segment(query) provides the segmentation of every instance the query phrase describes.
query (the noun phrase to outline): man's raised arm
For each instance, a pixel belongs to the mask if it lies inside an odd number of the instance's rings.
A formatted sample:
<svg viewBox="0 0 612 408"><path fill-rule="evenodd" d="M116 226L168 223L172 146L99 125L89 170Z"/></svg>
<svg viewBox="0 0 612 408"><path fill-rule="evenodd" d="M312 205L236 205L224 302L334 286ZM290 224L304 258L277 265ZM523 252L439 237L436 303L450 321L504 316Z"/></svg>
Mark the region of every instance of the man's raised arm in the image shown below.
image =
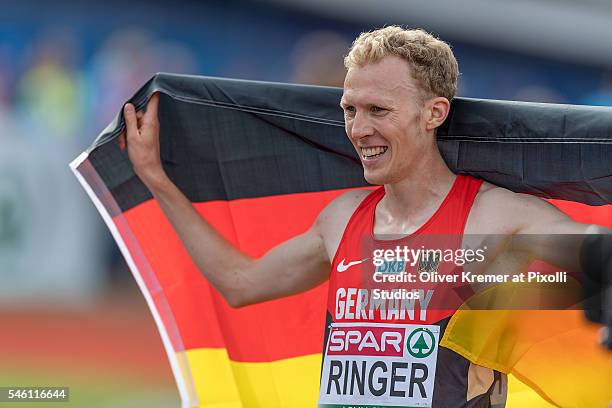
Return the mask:
<svg viewBox="0 0 612 408"><path fill-rule="evenodd" d="M124 111L127 133L126 141L129 157L135 172L152 193L177 233L197 267L209 281L225 298L231 306L237 307L298 293L311 288L323 282L327 277L329 270L329 261L317 221L308 231L287 241L268 252L264 257L255 260L235 248L228 242L203 219L185 196L167 176L161 164L159 142L159 125L157 113L159 96L156 92L150 99L146 112L136 112L133 104L125 104Z"/></svg>

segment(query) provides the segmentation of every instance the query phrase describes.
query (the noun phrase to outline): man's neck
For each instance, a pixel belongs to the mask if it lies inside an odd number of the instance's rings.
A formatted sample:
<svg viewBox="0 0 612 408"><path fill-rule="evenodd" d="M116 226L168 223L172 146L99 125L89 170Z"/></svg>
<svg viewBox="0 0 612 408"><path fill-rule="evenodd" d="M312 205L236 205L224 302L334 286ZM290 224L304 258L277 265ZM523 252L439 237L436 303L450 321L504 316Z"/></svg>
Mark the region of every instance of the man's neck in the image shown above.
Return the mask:
<svg viewBox="0 0 612 408"><path fill-rule="evenodd" d="M439 206L452 188L456 176L448 167L437 150L430 156L417 163L408 176L396 183L385 185L385 196L379 204L379 212L384 214L388 221L397 220L408 220L421 218L424 213L434 212Z"/></svg>

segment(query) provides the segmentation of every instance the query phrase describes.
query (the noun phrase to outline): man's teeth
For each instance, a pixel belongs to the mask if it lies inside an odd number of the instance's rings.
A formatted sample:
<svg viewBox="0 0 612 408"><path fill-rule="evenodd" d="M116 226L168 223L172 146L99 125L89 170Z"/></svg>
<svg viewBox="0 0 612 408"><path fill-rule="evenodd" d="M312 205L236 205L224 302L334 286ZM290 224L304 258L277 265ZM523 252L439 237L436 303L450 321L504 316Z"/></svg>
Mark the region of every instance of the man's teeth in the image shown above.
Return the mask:
<svg viewBox="0 0 612 408"><path fill-rule="evenodd" d="M361 148L362 155L366 158L370 158L378 156L384 153L385 153L388 148L389 147L383 146L379 146L375 147L371 147Z"/></svg>

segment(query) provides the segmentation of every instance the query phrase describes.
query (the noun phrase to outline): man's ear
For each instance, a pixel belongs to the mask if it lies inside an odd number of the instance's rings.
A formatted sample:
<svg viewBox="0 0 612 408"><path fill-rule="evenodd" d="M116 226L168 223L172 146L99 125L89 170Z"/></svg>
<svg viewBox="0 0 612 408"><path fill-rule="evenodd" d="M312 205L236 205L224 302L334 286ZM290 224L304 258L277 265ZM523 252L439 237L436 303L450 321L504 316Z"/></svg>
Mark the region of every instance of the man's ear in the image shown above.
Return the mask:
<svg viewBox="0 0 612 408"><path fill-rule="evenodd" d="M450 109L450 102L444 97L435 97L427 102L426 106L429 114L426 123L426 130L433 130L439 127L445 120L449 113Z"/></svg>

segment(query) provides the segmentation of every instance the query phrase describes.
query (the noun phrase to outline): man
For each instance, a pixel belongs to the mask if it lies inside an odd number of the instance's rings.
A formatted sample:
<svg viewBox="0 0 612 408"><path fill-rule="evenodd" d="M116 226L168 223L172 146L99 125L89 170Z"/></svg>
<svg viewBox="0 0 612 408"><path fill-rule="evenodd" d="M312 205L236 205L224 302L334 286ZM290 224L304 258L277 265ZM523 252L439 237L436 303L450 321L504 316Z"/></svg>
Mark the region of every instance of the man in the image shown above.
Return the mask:
<svg viewBox="0 0 612 408"><path fill-rule="evenodd" d="M519 268L529 264L533 259L543 259L569 267L576 266L578 261L575 245L561 240L544 240L533 234L582 234L588 226L575 223L554 207L535 197L516 193L473 178L453 174L443 160L436 144L436 129L446 120L456 89L458 66L449 46L422 30L405 30L395 25L363 34L357 38L345 60L347 71L341 105L345 115L346 133L361 159L365 178L369 183L385 187L374 190L353 190L339 196L323 210L309 230L278 246L259 259L252 259L233 247L205 222L164 172L160 158L157 115L158 95L151 97L146 113L136 112L131 104L125 105L128 153L136 173L151 192L174 227L198 268L232 306L239 307L302 292L330 279L330 296L328 302L328 328L322 374L320 404L354 404L450 407L504 405L504 376L473 364L452 351L436 345L457 303L448 310L426 308L451 294L435 285L403 284L408 288L418 287L420 313L415 313L416 301L401 303L400 310L391 310L397 303L377 303L363 278L351 272L351 268L366 277L373 267L361 245L364 237L371 243L385 245L381 239L390 234L411 238L427 234L516 236L528 233L533 237L508 246L506 241L493 243L487 265L492 268L502 265ZM402 330L407 338L401 338L413 357L369 354L367 348L382 338L368 328L389 329L392 323L395 331L385 333L390 352L399 347L397 337ZM350 348L355 355L353 361L329 358L334 353L346 352ZM370 335L370 343L354 343ZM350 338L345 327L350 327L354 337Z"/></svg>

